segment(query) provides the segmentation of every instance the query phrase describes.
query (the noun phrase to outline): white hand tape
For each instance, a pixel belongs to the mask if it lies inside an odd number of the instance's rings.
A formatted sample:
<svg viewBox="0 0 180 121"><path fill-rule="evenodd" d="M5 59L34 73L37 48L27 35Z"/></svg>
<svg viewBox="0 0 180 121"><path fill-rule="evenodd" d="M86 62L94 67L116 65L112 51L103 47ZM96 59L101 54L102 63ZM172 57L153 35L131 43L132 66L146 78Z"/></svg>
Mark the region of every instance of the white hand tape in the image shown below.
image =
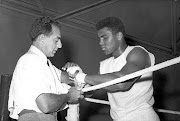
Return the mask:
<svg viewBox="0 0 180 121"><path fill-rule="evenodd" d="M75 78L76 78L76 81L81 83L85 83L85 80L84 80L87 74L83 73L78 73Z"/></svg>
<svg viewBox="0 0 180 121"><path fill-rule="evenodd" d="M81 68L77 66L72 66L74 67L69 67L67 70L67 72L71 74L72 75L74 75L76 71L78 71L82 73L82 69Z"/></svg>

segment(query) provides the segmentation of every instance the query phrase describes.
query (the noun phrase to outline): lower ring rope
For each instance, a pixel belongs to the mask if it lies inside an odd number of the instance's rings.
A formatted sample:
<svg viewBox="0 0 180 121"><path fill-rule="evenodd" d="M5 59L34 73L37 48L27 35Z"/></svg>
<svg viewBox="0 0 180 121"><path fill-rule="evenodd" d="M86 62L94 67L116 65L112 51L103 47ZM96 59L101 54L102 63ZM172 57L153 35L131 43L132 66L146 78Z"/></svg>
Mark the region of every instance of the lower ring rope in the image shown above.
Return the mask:
<svg viewBox="0 0 180 121"><path fill-rule="evenodd" d="M107 101L101 100L90 98L83 98L87 101L96 103L105 104L109 105L109 102Z"/></svg>
<svg viewBox="0 0 180 121"><path fill-rule="evenodd" d="M173 59L160 63L155 65L141 70L139 71L137 71L133 73L129 74L119 78L115 79L114 80L103 83L93 86L85 88L82 89L83 92L86 92L102 88L113 85L114 84L126 81L133 78L140 76L147 73L162 69L163 68L176 64L180 62L180 57L178 57Z"/></svg>
<svg viewBox="0 0 180 121"><path fill-rule="evenodd" d="M180 112L178 111L174 111L162 109L154 109L158 112L166 113L170 114L173 114L180 115Z"/></svg>
<svg viewBox="0 0 180 121"><path fill-rule="evenodd" d="M109 105L109 102L104 100L100 100L91 98L85 98L86 101L96 103ZM174 111L162 109L157 109L155 108L156 111L159 112L171 114L180 115L180 112L178 111Z"/></svg>
<svg viewBox="0 0 180 121"><path fill-rule="evenodd" d="M86 101L96 103L109 105L109 102L104 100L100 100L91 98L85 98ZM174 111L162 109L156 109L156 108L154 109L158 112L165 113L173 114L180 115L180 112L178 111Z"/></svg>

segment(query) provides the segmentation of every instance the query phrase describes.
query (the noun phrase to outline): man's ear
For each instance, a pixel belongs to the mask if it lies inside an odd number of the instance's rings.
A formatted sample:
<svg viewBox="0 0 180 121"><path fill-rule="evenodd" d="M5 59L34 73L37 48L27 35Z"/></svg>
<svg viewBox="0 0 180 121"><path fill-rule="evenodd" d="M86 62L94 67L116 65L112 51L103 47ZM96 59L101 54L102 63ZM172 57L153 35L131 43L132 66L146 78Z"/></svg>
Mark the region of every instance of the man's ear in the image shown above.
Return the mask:
<svg viewBox="0 0 180 121"><path fill-rule="evenodd" d="M40 34L38 37L39 42L43 42L45 37L43 34Z"/></svg>
<svg viewBox="0 0 180 121"><path fill-rule="evenodd" d="M122 32L118 32L117 35L117 39L120 40L121 40L123 36Z"/></svg>

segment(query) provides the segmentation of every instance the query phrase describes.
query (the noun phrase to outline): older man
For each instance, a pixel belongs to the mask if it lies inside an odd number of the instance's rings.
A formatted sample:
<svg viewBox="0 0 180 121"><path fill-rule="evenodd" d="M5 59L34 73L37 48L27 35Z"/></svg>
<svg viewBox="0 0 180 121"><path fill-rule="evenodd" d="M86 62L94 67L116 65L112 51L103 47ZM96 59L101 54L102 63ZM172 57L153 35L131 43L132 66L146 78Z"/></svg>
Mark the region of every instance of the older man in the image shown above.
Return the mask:
<svg viewBox="0 0 180 121"><path fill-rule="evenodd" d="M10 112L10 117L18 120L19 121L57 121L56 112L65 108L65 107L68 102L77 101L81 96L81 92L74 87L71 87L67 84L70 82L68 74L56 68L50 61L47 57L54 57L54 56L58 49L62 47L60 26L58 22L48 17L42 17L36 19L32 25L29 32L30 37L32 41L30 48L27 53L20 57L15 68L10 88L8 108Z"/></svg>

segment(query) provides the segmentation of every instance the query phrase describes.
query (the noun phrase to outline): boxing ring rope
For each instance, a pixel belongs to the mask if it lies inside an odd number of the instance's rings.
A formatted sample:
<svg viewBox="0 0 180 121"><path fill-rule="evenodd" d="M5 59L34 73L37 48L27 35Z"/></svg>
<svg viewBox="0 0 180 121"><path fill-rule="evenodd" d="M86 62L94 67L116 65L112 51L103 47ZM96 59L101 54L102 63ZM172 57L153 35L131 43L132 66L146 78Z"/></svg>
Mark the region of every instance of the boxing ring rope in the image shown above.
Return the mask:
<svg viewBox="0 0 180 121"><path fill-rule="evenodd" d="M180 57L176 57L176 58L169 60L166 61L152 66L130 74L124 76L107 82L99 84L94 86L88 87L82 89L83 92L86 92L99 89L115 84L126 81L127 80L140 76L147 73L159 70L163 68L171 66L176 64L180 62ZM66 121L79 121L79 105L77 104L72 108L67 109L72 113L68 113L69 115L67 116L68 120ZM85 100L92 102L104 104L108 104L109 106L109 102L101 100L93 99L89 98L85 98ZM157 109L158 112L162 112L167 113L176 114L180 115L180 112L167 110L161 109ZM73 111L70 111L71 110Z"/></svg>
<svg viewBox="0 0 180 121"><path fill-rule="evenodd" d="M91 98L85 98L86 101L96 103L109 105L109 102L104 100L95 99ZM180 115L180 112L178 111L174 111L162 109L154 109L158 112L166 113L170 114L173 114Z"/></svg>
<svg viewBox="0 0 180 121"><path fill-rule="evenodd" d="M180 57L176 57L176 58L163 62L147 68L135 72L124 76L110 81L103 83L93 86L85 88L82 89L83 92L86 92L102 88L113 85L114 84L115 84L126 81L127 80L137 77L150 72L156 71L169 66L176 64L180 62Z"/></svg>

